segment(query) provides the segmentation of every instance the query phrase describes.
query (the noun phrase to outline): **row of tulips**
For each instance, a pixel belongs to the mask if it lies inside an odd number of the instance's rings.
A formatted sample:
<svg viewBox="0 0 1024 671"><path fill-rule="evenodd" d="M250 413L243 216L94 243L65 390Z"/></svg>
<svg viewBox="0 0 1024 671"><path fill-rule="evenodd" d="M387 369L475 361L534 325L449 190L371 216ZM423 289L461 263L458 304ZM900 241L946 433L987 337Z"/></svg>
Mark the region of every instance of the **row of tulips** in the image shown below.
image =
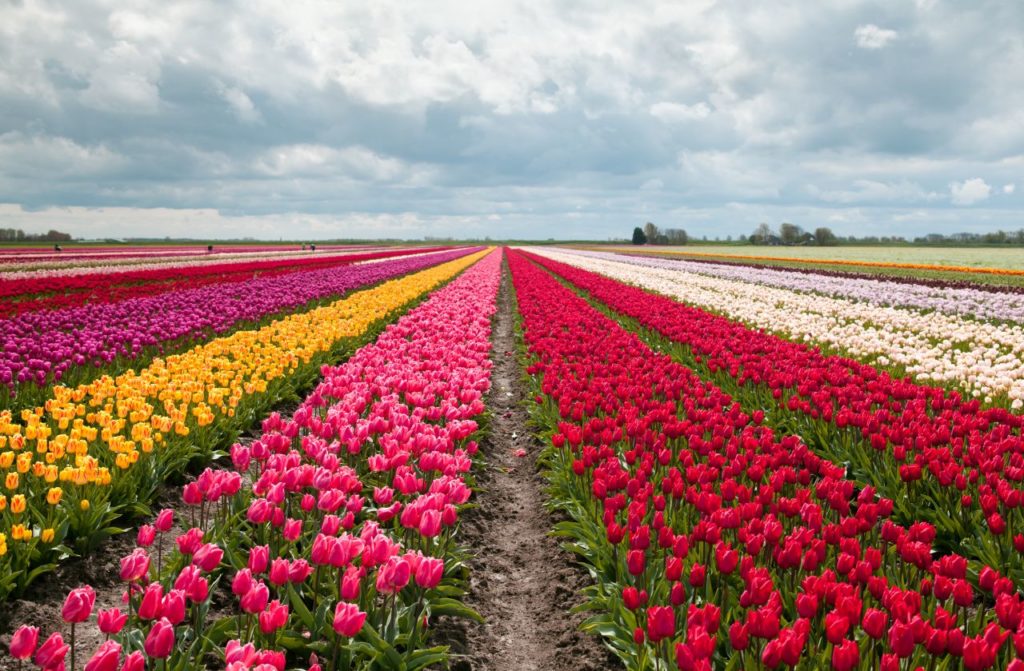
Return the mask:
<svg viewBox="0 0 1024 671"><path fill-rule="evenodd" d="M889 519L894 503L845 478L845 469L821 458L794 436L779 437L727 394L664 355L653 352L639 338L593 308L520 253L509 254L522 319L529 373L536 395L535 418L551 442L543 455L555 500L572 518L557 529L590 566L597 583L588 589L593 615L585 626L604 636L629 670L785 668L854 670L1023 668L1016 654L1024 654L1024 604L1011 581L992 567L975 565L955 554L935 557L933 526L923 522L901 527Z"/></svg>
<svg viewBox="0 0 1024 671"><path fill-rule="evenodd" d="M103 254L95 256L52 254L44 258L31 259L22 261L10 258L0 258L0 278L14 280L80 275L121 273L139 270L157 270L177 267L189 268L223 264L243 263L264 260L282 260L310 258L312 252L293 247L286 250L242 251L230 253L197 252L167 254L141 253ZM337 255L368 252L373 250L358 248L342 248L331 250L321 250L322 255Z"/></svg>
<svg viewBox="0 0 1024 671"><path fill-rule="evenodd" d="M994 292L979 284L960 283L954 286L903 282L880 276L854 278L818 273L796 271L777 267L769 270L745 265L684 260L626 256L593 252L580 252L585 255L613 260L626 260L642 267L662 268L809 293L818 293L884 307L908 307L927 312L936 311L948 314L973 316L977 318L1024 322L1024 292Z"/></svg>
<svg viewBox="0 0 1024 671"><path fill-rule="evenodd" d="M52 383L60 382L73 386L86 382L102 372L115 373L138 365L138 361L177 351L242 326L258 325L281 314L331 300L348 291L467 254L473 250L461 249L398 258L375 263L349 264L230 283L225 286L214 284L128 299L114 303L85 305L63 309L25 313L0 320L0 407L21 408L41 403ZM9 398L4 398L2 386L8 389Z"/></svg>
<svg viewBox="0 0 1024 671"><path fill-rule="evenodd" d="M241 331L112 379L106 376L78 388L54 387L54 395L40 408L23 410L18 418L0 411L0 592L0 597L25 585L69 551L61 542L73 539L78 551L88 551L116 530L110 526L119 515L145 513L159 486L194 462L209 460L273 406L314 382L320 364L336 360L374 335L385 323L434 288L452 278L486 254L482 251L386 282L311 311L282 318L257 330Z"/></svg>
<svg viewBox="0 0 1024 671"><path fill-rule="evenodd" d="M956 315L880 306L862 302L701 275L674 268L671 261L658 261L671 267L641 267L642 259L621 256L613 260L586 257L576 253L542 252L552 258L650 289L742 322L755 329L764 329L791 339L816 344L875 365L913 376L919 382L963 389L986 403L1024 409L1024 368L1019 364L1024 354L1024 326L1014 323L992 323Z"/></svg>
<svg viewBox="0 0 1024 671"><path fill-rule="evenodd" d="M704 377L715 381L751 410L768 410L770 425L804 437L823 457L850 464L853 477L895 500L900 520L926 519L938 528L941 545L1004 568L1019 585L1024 583L1024 513L1022 506L1024 471L1024 418L1001 409L982 409L976 400L966 401L956 394L894 378L873 368L847 359L825 356L816 349L765 334L708 313L577 268L538 257L538 261L606 305L667 339L662 346L685 364L698 368Z"/></svg>
<svg viewBox="0 0 1024 671"><path fill-rule="evenodd" d="M121 560L120 578L125 584L124 607L94 613L95 592L88 585L71 591L63 607L64 628L41 641L39 629L24 625L12 635L10 656L43 669L77 669L73 640L76 626L96 626L107 638L83 665L88 671L140 671L146 668L193 669L223 666L230 670L339 669L418 669L446 661L446 648L430 646L428 628L436 615L476 616L458 600L465 573L453 540L459 507L468 501L475 432L490 378L489 339L502 255L494 252L386 330L376 342L361 349L345 365L323 369L324 380L287 421L275 414L263 422L263 434L249 445L236 444L231 451L233 470L207 471L185 488L184 497L193 507L169 555L153 554L174 524L169 509L138 531L138 547ZM218 595L224 603L215 617L211 606Z"/></svg>
<svg viewBox="0 0 1024 671"><path fill-rule="evenodd" d="M0 268L15 267L21 264L42 263L85 264L95 260L108 261L125 260L129 263L149 259L157 260L163 258L235 257L243 255L261 255L290 253L301 249L300 245L292 243L274 245L218 244L211 251L207 245L179 245L175 246L153 245L90 246L64 245L59 252L53 246L39 247L0 247ZM332 251L369 248L373 245L321 245L322 251Z"/></svg>
<svg viewBox="0 0 1024 671"><path fill-rule="evenodd" d="M1024 270L1017 268L1006 268L975 266L959 266L955 265L876 261L852 259L799 257L749 254L732 254L713 252L658 250L645 253L692 258L712 258L718 260L724 259L748 262L759 261L810 264L827 266L846 267L876 268L891 270L908 270L1016 277L1024 275ZM635 249L630 251L637 253Z"/></svg>
<svg viewBox="0 0 1024 671"><path fill-rule="evenodd" d="M887 283L913 285L935 289L964 289L999 294L1024 294L1024 286L975 282L965 279L939 279L914 275L898 275L886 273L876 273L808 267L783 266L762 263L733 261L728 262L709 259L686 258L687 263L712 265L716 266L727 265L764 271L791 273L836 279L863 280L881 280ZM643 258L651 258L648 254ZM621 252L628 255L633 253Z"/></svg>
<svg viewBox="0 0 1024 671"><path fill-rule="evenodd" d="M255 259L219 260L215 263L188 260L154 266L147 265L144 270L127 271L121 268L97 268L84 273L68 270L73 276L56 277L47 275L14 280L9 273L0 274L0 293L9 298L0 305L0 318L40 310L50 310L108 303L217 284L224 284L277 275L426 252L439 251L446 248L434 247L420 250L391 250L350 253L343 252L314 256L306 253Z"/></svg>

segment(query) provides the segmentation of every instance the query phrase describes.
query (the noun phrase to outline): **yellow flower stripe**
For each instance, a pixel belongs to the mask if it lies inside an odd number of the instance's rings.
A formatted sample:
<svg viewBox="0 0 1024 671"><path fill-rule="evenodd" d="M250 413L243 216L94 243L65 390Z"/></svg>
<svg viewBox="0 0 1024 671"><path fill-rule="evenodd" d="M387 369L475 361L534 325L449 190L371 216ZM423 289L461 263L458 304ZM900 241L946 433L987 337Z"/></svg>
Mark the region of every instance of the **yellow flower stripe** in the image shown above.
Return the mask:
<svg viewBox="0 0 1024 671"><path fill-rule="evenodd" d="M746 254L738 254L669 250L634 249L629 251L630 254L650 255L666 255L715 259L729 259L751 261L796 262L800 263L843 266L920 270L1012 276L1024 276L1024 270L989 267L979 267L944 265L888 262L862 260L832 259ZM608 248L580 246L581 249L601 251L609 251ZM610 251L621 252L621 248Z"/></svg>
<svg viewBox="0 0 1024 671"><path fill-rule="evenodd" d="M39 503L37 509L45 514L61 501L61 495L87 511L87 499L70 495L77 487L109 485L116 469L126 470L159 445L211 424L220 416L232 417L243 398L264 392L270 382L289 375L343 339L362 335L371 325L470 266L492 250L488 249L359 291L326 306L281 318L259 329L240 331L198 346L189 351L153 361L145 370L125 372L115 378L105 376L74 388L57 386L43 407L22 410L17 420L8 409L0 413L0 493L6 506L18 492ZM16 540L33 531L20 527L9 536ZM40 527L52 519L36 519ZM18 509L24 509L23 498L18 498ZM57 480L65 489L54 488Z"/></svg>

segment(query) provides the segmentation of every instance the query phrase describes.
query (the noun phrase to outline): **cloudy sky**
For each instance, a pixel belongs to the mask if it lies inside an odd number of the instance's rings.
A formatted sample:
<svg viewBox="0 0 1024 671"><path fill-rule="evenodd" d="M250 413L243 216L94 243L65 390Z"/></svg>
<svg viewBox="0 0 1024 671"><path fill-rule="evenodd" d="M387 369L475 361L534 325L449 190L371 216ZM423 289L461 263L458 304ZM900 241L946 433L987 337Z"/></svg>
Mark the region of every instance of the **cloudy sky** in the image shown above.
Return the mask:
<svg viewBox="0 0 1024 671"><path fill-rule="evenodd" d="M1024 228L1024 3L1013 0L749 0L457 2L357 1L0 0L0 227L66 230L84 237L146 235L283 238L476 235L602 239L626 236L644 220L710 237L748 233L761 221L832 227L838 234L915 234Z"/></svg>

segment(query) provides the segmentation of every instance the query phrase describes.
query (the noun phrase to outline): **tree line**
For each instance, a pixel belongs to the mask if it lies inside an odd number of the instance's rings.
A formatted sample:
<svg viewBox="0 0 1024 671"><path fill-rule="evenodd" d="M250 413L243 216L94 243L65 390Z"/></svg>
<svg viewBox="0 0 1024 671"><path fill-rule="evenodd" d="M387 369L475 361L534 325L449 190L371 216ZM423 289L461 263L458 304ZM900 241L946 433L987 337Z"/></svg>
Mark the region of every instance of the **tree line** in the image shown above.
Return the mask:
<svg viewBox="0 0 1024 671"><path fill-rule="evenodd" d="M22 229L8 228L0 228L0 242L66 242L72 240L72 236L67 233L51 230L46 233L38 234L26 234Z"/></svg>
<svg viewBox="0 0 1024 671"><path fill-rule="evenodd" d="M741 244L796 246L877 245L948 246L1024 246L1024 228L1014 232L999 231L983 233L956 233L948 235L933 233L911 239L900 236L838 236L829 227L817 227L812 232L785 221L776 230L766 223L760 223L750 236L740 235L736 241ZM674 228L661 230L651 222L647 222L644 227L634 227L632 243L636 245L650 244L657 245L684 245L691 241L685 230ZM732 235L725 240L732 243ZM716 236L714 242L721 242ZM707 242L707 235L702 240Z"/></svg>

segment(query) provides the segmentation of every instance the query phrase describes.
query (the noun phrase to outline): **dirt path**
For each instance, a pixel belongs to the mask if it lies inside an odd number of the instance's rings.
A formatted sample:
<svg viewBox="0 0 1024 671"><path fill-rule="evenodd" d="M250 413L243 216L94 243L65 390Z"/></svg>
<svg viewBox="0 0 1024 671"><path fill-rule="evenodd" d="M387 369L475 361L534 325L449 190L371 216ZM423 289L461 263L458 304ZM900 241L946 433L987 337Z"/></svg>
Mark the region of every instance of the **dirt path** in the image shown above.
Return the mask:
<svg viewBox="0 0 1024 671"><path fill-rule="evenodd" d="M522 373L515 356L514 307L511 279L506 267L498 299L498 309L492 341L493 370L491 391L485 401L493 416L489 436L480 447L488 464L479 477L480 492L475 500L478 507L465 516L459 543L475 555L471 562L471 587L467 602L486 619L483 625L470 624L451 642L454 652L452 668L456 671L585 671L623 668L595 637L586 635L577 629L584 616L568 612L582 600L578 590L586 584L587 576L548 534L555 521L545 508L544 481L537 472L534 459L540 446L529 433L520 377ZM518 449L526 449L527 457L514 456Z"/></svg>

